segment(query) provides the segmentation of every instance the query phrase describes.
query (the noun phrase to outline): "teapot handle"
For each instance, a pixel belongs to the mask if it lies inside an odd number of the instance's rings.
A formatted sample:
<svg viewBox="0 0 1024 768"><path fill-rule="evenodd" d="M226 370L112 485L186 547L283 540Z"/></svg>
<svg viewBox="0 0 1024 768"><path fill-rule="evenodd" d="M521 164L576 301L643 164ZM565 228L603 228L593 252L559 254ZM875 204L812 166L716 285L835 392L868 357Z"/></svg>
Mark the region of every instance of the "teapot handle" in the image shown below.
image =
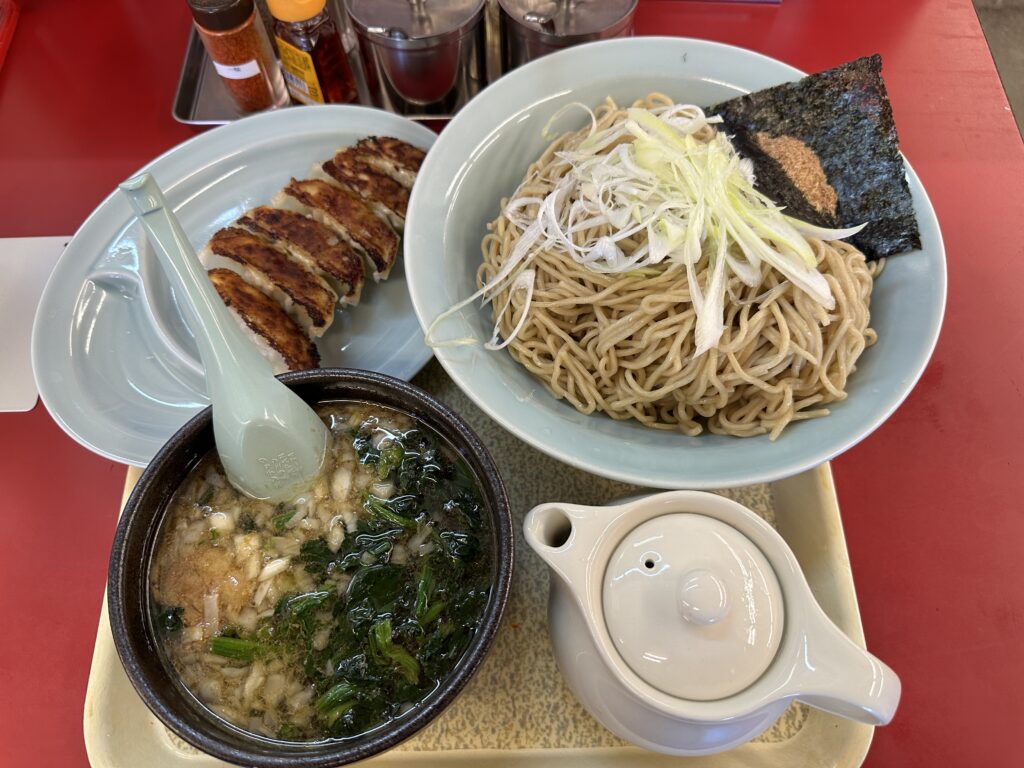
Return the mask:
<svg viewBox="0 0 1024 768"><path fill-rule="evenodd" d="M798 691L797 699L813 707L859 722L876 726L888 724L894 716L901 694L901 684L899 678L891 668L851 640L816 605L810 613L800 669L793 684Z"/></svg>

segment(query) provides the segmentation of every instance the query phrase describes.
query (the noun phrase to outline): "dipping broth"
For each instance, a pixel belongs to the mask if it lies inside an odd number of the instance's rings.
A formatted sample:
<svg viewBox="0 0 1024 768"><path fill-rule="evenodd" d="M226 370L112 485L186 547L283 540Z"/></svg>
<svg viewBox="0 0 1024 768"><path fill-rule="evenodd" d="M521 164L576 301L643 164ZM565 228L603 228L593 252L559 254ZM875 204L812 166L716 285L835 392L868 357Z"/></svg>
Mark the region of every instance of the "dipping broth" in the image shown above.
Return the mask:
<svg viewBox="0 0 1024 768"><path fill-rule="evenodd" d="M150 571L150 607L154 632L171 666L187 689L211 711L247 732L286 741L313 741L354 737L404 715L431 694L457 665L479 625L491 587L490 527L475 476L442 437L403 412L364 402L334 402L317 407L332 435L324 470L311 492L288 503L274 505L244 496L229 484L214 451L195 466L170 503Z"/></svg>

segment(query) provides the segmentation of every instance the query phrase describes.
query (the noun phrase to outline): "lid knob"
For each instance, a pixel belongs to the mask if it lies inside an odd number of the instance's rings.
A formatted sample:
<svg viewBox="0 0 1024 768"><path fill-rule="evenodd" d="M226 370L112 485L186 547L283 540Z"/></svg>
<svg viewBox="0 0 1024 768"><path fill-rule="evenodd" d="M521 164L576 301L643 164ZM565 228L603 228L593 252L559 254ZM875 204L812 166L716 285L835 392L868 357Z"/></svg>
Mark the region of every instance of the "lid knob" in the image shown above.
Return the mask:
<svg viewBox="0 0 1024 768"><path fill-rule="evenodd" d="M722 580L711 571L704 568L696 568L683 574L679 582L677 600L680 613L685 620L698 625L712 625L724 619L730 610L729 601L725 585Z"/></svg>
<svg viewBox="0 0 1024 768"><path fill-rule="evenodd" d="M523 20L528 23L537 24L544 32L552 35L556 34L555 22L552 18L542 13L534 11L529 11L523 15Z"/></svg>
<svg viewBox="0 0 1024 768"><path fill-rule="evenodd" d="M678 512L647 519L623 537L609 559L603 578L603 605L605 625L621 659L641 680L665 693L681 699L708 701L732 696L753 684L771 664L780 644L784 622L783 594L772 566L754 542L725 522L699 513Z"/></svg>

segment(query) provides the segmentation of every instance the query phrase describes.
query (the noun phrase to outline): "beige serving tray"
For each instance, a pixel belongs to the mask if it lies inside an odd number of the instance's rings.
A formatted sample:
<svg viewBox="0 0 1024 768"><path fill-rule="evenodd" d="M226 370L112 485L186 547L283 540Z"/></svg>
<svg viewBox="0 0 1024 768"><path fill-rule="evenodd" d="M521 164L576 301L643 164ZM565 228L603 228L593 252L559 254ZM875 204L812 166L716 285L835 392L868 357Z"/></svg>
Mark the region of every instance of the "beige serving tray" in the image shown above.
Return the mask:
<svg viewBox="0 0 1024 768"><path fill-rule="evenodd" d="M491 451L506 483L513 511L517 561L512 593L504 623L487 658L460 697L423 731L390 751L364 763L375 768L428 768L434 766L561 766L658 768L677 764L695 768L826 768L853 768L863 763L874 729L794 703L768 732L746 745L718 755L686 758L661 756L624 744L594 721L568 691L555 666L546 627L548 573L540 558L526 547L520 534L523 515L535 504L548 501L600 504L638 492L637 487L598 478L549 459L504 432L467 401L434 363L414 381L442 399L466 419ZM853 639L863 646L863 632L830 468L827 464L780 482L721 491L769 519L792 547L823 610ZM205 768L226 765L200 753L173 735L152 715L134 691L121 666L114 647L104 601L85 703L84 732L87 751L93 768ZM131 469L126 480L125 499L137 479L139 470Z"/></svg>

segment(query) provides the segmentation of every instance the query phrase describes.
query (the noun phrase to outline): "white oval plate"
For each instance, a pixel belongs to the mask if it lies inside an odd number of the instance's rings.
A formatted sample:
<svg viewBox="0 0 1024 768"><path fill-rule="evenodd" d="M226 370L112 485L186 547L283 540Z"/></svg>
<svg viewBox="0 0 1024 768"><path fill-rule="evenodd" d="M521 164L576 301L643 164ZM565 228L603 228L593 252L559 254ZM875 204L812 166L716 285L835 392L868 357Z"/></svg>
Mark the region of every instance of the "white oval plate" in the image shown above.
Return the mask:
<svg viewBox="0 0 1024 768"><path fill-rule="evenodd" d="M209 403L198 353L162 271L122 195L114 191L84 222L59 260L42 295L33 328L32 365L41 398L58 425L82 445L113 460L143 466L181 425ZM206 132L177 146L144 167L161 185L195 247L201 248L212 234L252 206L266 203L292 176L304 178L316 161L328 159L336 148L370 135L390 135L427 149L437 137L429 129L388 112L360 107L331 105L288 109L256 115ZM386 282L366 285L359 306L339 311L334 323L318 344L323 366L370 369L408 380L431 358L408 297L401 263Z"/></svg>
<svg viewBox="0 0 1024 768"><path fill-rule="evenodd" d="M880 342L865 352L848 384L848 400L832 405L829 417L793 424L773 443L765 436L744 439L707 434L695 438L576 411L569 403L557 400L505 352L487 352L480 346L436 349L434 353L458 385L489 415L520 438L557 459L606 477L658 488L719 488L774 480L808 469L846 450L878 427L909 394L934 350L943 317L946 288L944 248L934 210L909 164L907 174L921 231L923 249L891 258L875 287L871 309ZM486 224L498 215L500 198L514 192L527 167L547 146L541 130L560 106L576 101L595 106L608 94L623 105L651 91L664 91L677 101L706 105L801 77L802 72L778 61L744 49L694 39L637 37L578 46L538 60L507 75L472 100L444 130L422 168L423 179L413 192L406 232L407 276L415 310L424 329L443 311L472 293ZM441 326L438 338L489 338L492 324L490 308L468 307ZM558 129L584 125L576 116L561 117Z"/></svg>

